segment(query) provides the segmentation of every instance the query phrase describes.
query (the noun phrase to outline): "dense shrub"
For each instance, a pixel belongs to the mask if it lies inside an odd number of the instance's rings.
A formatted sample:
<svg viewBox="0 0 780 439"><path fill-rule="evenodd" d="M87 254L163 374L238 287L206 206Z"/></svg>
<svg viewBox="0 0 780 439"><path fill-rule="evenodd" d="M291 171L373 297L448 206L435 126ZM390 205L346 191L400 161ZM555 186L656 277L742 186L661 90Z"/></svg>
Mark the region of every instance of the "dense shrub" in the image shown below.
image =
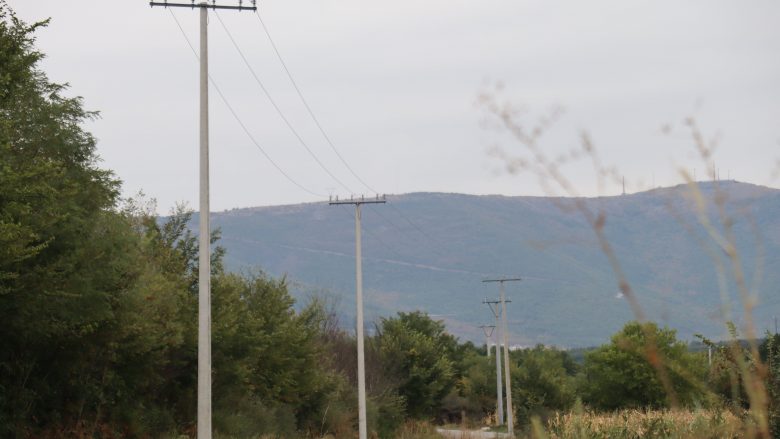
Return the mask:
<svg viewBox="0 0 780 439"><path fill-rule="evenodd" d="M586 354L580 385L580 389L584 402L598 409L609 410L624 408L656 408L669 407L673 397L678 404L691 405L702 402L706 395L701 386L706 371L704 358L688 352L686 344L677 341L675 331L667 328L659 328L653 323L642 323L630 322L621 331L612 337L612 342Z"/></svg>

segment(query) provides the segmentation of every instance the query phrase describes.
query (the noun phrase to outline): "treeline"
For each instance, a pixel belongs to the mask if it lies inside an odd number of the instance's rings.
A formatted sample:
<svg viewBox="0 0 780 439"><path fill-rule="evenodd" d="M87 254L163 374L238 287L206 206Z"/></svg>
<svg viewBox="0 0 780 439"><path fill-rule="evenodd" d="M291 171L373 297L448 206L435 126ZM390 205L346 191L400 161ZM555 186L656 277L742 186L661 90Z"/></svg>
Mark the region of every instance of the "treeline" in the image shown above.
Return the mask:
<svg viewBox="0 0 780 439"><path fill-rule="evenodd" d="M0 3L0 273L0 437L64 437L157 436L167 432L192 432L196 401L196 292L197 243L187 228L190 213L179 211L161 226L147 205L119 201L119 180L98 166L94 138L81 127L97 114L84 110L80 99L65 97L66 85L51 83L37 65L44 56L35 50L33 33L47 22L29 25L17 19L5 2ZM339 376L320 364L323 350L318 343L324 312L315 302L297 314L283 280L270 280L261 275L240 276L223 272L220 251L215 251L213 264L215 417L217 429L229 424L236 433L261 430L293 432L319 428L327 402L344 387Z"/></svg>
<svg viewBox="0 0 780 439"><path fill-rule="evenodd" d="M187 226L192 213L179 208L164 224L157 221L153 206L141 200L120 200L120 183L112 173L99 167L94 137L83 129L84 122L98 115L85 110L80 98L66 97L67 86L50 82L38 66L43 55L34 48L34 32L48 22L29 25L17 19L6 2L0 2L0 270L0 437L152 437L194 432L196 401L197 242ZM323 435L351 436L356 426L355 340L340 330L332 314L321 301L313 300L296 312L284 279L269 279L261 273L239 275L225 272L222 263L223 250L216 246L212 263L214 429L224 434L246 437L267 433L286 437ZM429 417L458 375L456 360L440 354L446 348L455 355L461 348L439 323L414 315L415 322L437 333L429 339L404 330L407 318L385 320L380 335L370 341L372 430L387 435L409 415ZM401 355L424 359L425 363L403 363ZM405 398L402 392L417 392L415 398ZM400 358L390 366L387 359Z"/></svg>
<svg viewBox="0 0 780 439"><path fill-rule="evenodd" d="M29 25L18 20L4 1L0 5L0 310L0 437L161 437L195 433L197 344L197 241L188 228L192 213L180 207L162 224L149 202L119 199L120 183L111 172L99 168L94 139L82 126L97 114L84 110L81 100L64 96L65 85L51 83L37 65L44 56L34 49L34 32L46 22ZM216 232L212 266L214 428L220 436L355 437L357 423L356 344L353 334L342 329L330 304L316 298L296 308L284 279L271 279L261 273L239 274L225 272ZM748 349L716 346L711 365L705 353L690 353L671 330L631 322L607 344L586 354L580 364L566 352L541 346L511 352L510 363L515 420L520 428L534 419L579 407L601 410L698 406L729 407L738 410L762 404L777 429L780 376L779 337L768 337L761 350L762 363ZM485 348L460 342L424 313L410 312L380 320L366 343L369 430L381 438L392 438L408 420L482 424L495 415L496 382L494 356L487 358ZM755 402L763 388L768 398Z"/></svg>

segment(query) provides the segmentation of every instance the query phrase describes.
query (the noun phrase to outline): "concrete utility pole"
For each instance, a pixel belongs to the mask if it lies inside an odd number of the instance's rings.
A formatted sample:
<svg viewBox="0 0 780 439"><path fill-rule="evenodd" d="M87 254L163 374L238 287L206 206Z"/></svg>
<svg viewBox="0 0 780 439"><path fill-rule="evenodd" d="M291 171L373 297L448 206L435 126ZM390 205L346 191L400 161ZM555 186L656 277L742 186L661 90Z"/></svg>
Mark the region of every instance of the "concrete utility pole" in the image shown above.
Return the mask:
<svg viewBox="0 0 780 439"><path fill-rule="evenodd" d="M496 327L495 325L482 325L478 327L482 329L485 336L486 346L486 352L487 358L490 358L490 349L491 349L489 345L490 338L492 335Z"/></svg>
<svg viewBox="0 0 780 439"><path fill-rule="evenodd" d="M237 6L216 5L214 0L211 5L204 1L197 4L193 1L189 4L184 3L150 2L150 6L200 8L200 77L199 86L200 92L199 139L199 268L198 321L198 377L197 400L197 439L212 439L211 382L211 316L210 293L210 217L209 194L209 130L208 107L208 62L207 9L256 10L254 0L251 7L241 5L241 0Z"/></svg>
<svg viewBox="0 0 780 439"><path fill-rule="evenodd" d="M387 202L384 196L380 197L377 195L375 199L367 199L363 197L346 200L339 200L337 196L334 200L331 196L329 203L331 205L338 205L351 204L355 205L355 222L356 280L356 297L357 319L356 325L357 339L357 355L359 414L359 439L367 439L366 402L365 377L364 350L364 334L363 311L362 284L361 228L361 204L383 204Z"/></svg>
<svg viewBox="0 0 780 439"><path fill-rule="evenodd" d="M487 303L495 318L497 331L496 332L496 382L497 404L497 425L503 425L504 423L503 395L501 363L501 348L499 318L501 317L502 313L500 305L501 301L499 300L492 300L484 299L483 304ZM511 302L511 300L506 301ZM505 362L507 357L505 357Z"/></svg>
<svg viewBox="0 0 780 439"><path fill-rule="evenodd" d="M505 299L504 282L521 281L521 278L502 278L500 279L487 279L482 282L498 282L500 285L500 296L502 319L502 327L504 347L505 385L507 397L507 424L509 437L513 437L513 410L512 401L511 382L509 362L510 361L508 339L507 313L506 308L507 299Z"/></svg>

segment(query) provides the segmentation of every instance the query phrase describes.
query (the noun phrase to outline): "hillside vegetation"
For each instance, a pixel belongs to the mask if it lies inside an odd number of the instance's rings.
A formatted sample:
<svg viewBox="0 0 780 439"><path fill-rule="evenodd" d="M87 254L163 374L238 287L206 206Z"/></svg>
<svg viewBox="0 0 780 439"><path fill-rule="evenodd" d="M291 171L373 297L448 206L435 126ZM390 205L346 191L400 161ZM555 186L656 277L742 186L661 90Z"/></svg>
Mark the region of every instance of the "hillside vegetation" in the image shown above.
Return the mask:
<svg viewBox="0 0 780 439"><path fill-rule="evenodd" d="M522 276L524 282L507 285L508 294L514 301L509 308L512 343L526 345L541 343L572 347L597 345L634 316L620 294L614 274L588 224L570 210L574 200L566 198L484 196L429 193L389 196L387 205L364 207L364 281L368 314L375 319L399 310L424 310L443 317L454 334L476 342L482 339L477 327L494 319L482 300L499 294L494 284L481 284L483 278L503 275ZM725 335L717 271L702 242L707 239L686 186L680 186L627 195L583 200L591 209L605 212L605 231L642 306L651 318L677 329L682 337L691 341L695 332L722 339ZM324 203L233 210L214 214L213 223L221 228L229 270L260 266L270 274L291 278L296 298L323 289L341 300L344 321L352 321L354 294L354 228L351 211ZM698 185L711 203L717 192L726 196L726 209L736 220L733 231L751 287L756 287L760 297L753 316L761 326L768 329L780 306L780 297L770 289L780 281L778 271L765 269L780 264L780 191L744 183L721 181ZM717 223L718 212L712 210L713 223Z"/></svg>

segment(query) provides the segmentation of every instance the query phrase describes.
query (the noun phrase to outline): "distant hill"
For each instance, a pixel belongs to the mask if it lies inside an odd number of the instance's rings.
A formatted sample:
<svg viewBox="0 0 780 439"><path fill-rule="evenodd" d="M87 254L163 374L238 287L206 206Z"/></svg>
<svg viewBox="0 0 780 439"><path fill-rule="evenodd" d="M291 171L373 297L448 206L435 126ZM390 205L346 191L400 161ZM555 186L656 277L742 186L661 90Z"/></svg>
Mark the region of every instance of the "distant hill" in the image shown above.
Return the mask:
<svg viewBox="0 0 780 439"><path fill-rule="evenodd" d="M450 331L462 338L480 342L483 338L477 326L494 318L481 299L498 295L497 285L480 282L487 276L511 275L524 277L522 282L507 285L511 339L513 344L543 343L571 347L602 344L632 316L625 299L619 295L616 279L590 227L572 208L573 198L482 196L440 193L414 193L388 197L388 205L364 206L363 264L367 321L399 311L420 309L445 320ZM689 339L698 332L717 339L723 336L719 279L711 254L724 255L707 237L685 185L628 195L580 199L591 209L606 212L605 232L630 282L650 318L677 329L682 338ZM213 225L222 229L228 269L237 270L259 268L274 276L287 275L299 300L314 292L338 298L344 327L354 323L354 215L352 207L314 203L307 204L239 209L213 214ZM762 331L769 328L773 316L780 314L780 190L730 181L699 184L710 204L708 218L719 225L714 195L722 193L724 209L735 221L733 229L749 287L759 292L755 318ZM737 300L732 265L723 269L731 300ZM741 306L735 316L741 318Z"/></svg>

